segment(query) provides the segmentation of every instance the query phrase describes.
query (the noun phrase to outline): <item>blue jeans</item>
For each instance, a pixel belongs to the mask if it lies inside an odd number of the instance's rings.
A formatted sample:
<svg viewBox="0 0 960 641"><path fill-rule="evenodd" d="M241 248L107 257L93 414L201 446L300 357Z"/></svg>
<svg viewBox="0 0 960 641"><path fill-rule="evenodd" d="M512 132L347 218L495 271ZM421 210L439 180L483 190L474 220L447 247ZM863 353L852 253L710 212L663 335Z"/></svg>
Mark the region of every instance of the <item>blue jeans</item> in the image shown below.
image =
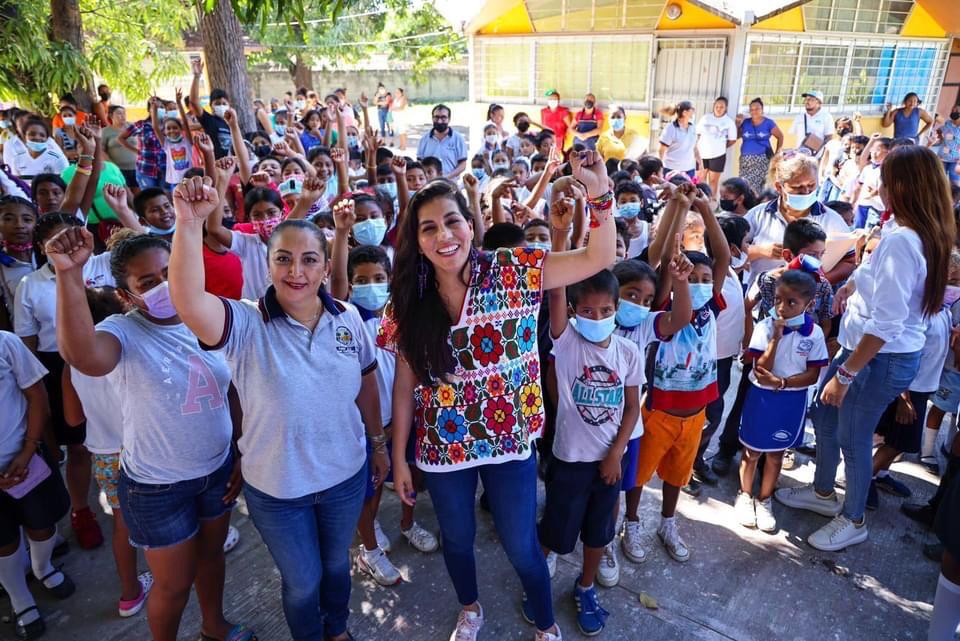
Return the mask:
<svg viewBox="0 0 960 641"><path fill-rule="evenodd" d="M545 559L538 540L536 528L536 490L537 486L536 457L532 454L527 460L485 465L449 472L425 472L424 476L440 526L444 560L460 603L465 606L475 603L478 599L474 543L476 531L475 498L478 478L482 480L501 544L519 577L530 602L538 630L549 630L554 624L550 580Z"/></svg>
<svg viewBox="0 0 960 641"><path fill-rule="evenodd" d="M954 161L943 161L944 169L949 181L952 183L957 181L957 167L958 163Z"/></svg>
<svg viewBox="0 0 960 641"><path fill-rule="evenodd" d="M835 196L839 196L839 188L834 183L833 178L828 176L821 184L818 197L818 201L822 204L826 204L826 203L836 199Z"/></svg>
<svg viewBox="0 0 960 641"><path fill-rule="evenodd" d="M387 134L387 117L389 113L389 108L378 108L378 117L380 132L381 137L385 138Z"/></svg>
<svg viewBox="0 0 960 641"><path fill-rule="evenodd" d="M844 348L835 357L819 390L811 417L815 428L817 453L814 487L821 494L832 493L842 450L845 465L846 491L843 513L847 518L857 521L863 517L870 483L873 475L872 449L874 431L885 409L899 394L907 389L919 370L920 352L904 353L882 353L875 356L858 374L849 388L840 408L823 404L819 399L824 387L834 376L839 366L845 362L852 352Z"/></svg>
<svg viewBox="0 0 960 641"><path fill-rule="evenodd" d="M163 172L159 172L157 176L148 176L139 172L136 172L135 176L138 186L142 189L157 187L164 187Z"/></svg>
<svg viewBox="0 0 960 641"><path fill-rule="evenodd" d="M342 634L346 631L351 587L349 548L360 516L366 483L367 467L365 463L353 477L323 491L292 499L277 499L262 492L247 483L244 489L249 512L281 575L282 585L282 605L293 641L313 641Z"/></svg>

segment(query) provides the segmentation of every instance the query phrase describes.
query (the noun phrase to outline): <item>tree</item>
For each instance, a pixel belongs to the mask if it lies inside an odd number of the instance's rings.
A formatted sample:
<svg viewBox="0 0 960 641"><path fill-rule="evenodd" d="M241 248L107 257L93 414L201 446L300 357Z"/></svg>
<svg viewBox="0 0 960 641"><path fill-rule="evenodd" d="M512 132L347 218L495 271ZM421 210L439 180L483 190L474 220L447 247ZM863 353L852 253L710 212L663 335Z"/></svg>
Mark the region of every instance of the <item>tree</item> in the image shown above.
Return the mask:
<svg viewBox="0 0 960 641"><path fill-rule="evenodd" d="M256 126L252 105L252 95L246 67L246 57L244 51L243 30L230 2L223 0L214 0L215 5L200 13L199 28L202 37L204 53L211 87L221 88L226 91L237 114L241 131L256 131Z"/></svg>

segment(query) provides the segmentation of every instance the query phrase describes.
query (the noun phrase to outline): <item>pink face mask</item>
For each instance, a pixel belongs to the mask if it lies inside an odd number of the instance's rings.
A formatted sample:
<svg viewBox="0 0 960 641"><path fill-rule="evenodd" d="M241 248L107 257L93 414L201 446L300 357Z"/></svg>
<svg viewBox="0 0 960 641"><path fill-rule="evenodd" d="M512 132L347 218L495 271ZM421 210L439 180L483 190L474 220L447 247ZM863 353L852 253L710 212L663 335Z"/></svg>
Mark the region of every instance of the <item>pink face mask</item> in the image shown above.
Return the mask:
<svg viewBox="0 0 960 641"><path fill-rule="evenodd" d="M275 217L264 220L252 221L252 225L254 230L264 242L268 241L274 230L282 221L280 217Z"/></svg>

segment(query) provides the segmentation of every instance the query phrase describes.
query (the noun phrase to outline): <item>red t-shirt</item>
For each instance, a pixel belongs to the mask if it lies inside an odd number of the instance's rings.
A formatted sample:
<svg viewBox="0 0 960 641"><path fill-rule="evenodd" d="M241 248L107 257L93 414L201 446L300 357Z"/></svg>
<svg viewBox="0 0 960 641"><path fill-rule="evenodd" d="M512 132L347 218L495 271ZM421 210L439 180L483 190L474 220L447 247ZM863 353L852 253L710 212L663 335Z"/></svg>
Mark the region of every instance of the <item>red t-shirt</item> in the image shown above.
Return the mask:
<svg viewBox="0 0 960 641"><path fill-rule="evenodd" d="M229 299L240 300L243 286L242 266L239 257L228 251L221 253L214 252L204 243L203 250L203 258L205 274L205 289L209 293Z"/></svg>
<svg viewBox="0 0 960 641"><path fill-rule="evenodd" d="M563 147L567 132L567 126L564 120L570 115L570 111L566 107L558 106L556 110L552 112L547 106L541 110L541 124L550 129L555 133L558 146Z"/></svg>

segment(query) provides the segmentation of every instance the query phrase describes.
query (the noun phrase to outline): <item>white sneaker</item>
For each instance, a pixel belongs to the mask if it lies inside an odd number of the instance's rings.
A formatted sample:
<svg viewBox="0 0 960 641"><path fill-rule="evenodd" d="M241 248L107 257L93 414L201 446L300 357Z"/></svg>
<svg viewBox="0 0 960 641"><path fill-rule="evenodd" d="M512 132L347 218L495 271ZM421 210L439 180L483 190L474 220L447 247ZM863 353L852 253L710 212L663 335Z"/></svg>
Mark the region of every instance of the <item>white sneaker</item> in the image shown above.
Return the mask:
<svg viewBox="0 0 960 641"><path fill-rule="evenodd" d="M622 538L621 544L623 552L628 559L636 563L642 563L646 561L647 557L647 553L643 545L642 524L638 521L625 520L623 525Z"/></svg>
<svg viewBox="0 0 960 641"><path fill-rule="evenodd" d="M478 606L480 611L474 612L463 610L460 612L455 630L451 635L449 641L476 641L477 635L483 624L483 614L482 607Z"/></svg>
<svg viewBox="0 0 960 641"><path fill-rule="evenodd" d="M865 524L858 527L849 519L843 515L839 515L808 537L808 543L813 547L819 550L833 552L842 550L849 546L863 542L868 539L868 530Z"/></svg>
<svg viewBox="0 0 960 641"><path fill-rule="evenodd" d="M535 636L535 641L562 641L562 635L560 631L559 626L555 624L556 634L548 632L542 631L536 631Z"/></svg>
<svg viewBox="0 0 960 641"><path fill-rule="evenodd" d="M436 537L429 531L420 526L415 520L408 530L401 530L401 534L407 539L411 546L423 553L429 553L438 549L439 543Z"/></svg>
<svg viewBox="0 0 960 641"><path fill-rule="evenodd" d="M776 519L773 513L772 498L769 497L765 500L755 500L756 526L758 530L768 533L774 533L777 529L777 524Z"/></svg>
<svg viewBox="0 0 960 641"><path fill-rule="evenodd" d="M375 535L378 547L385 553L389 553L392 548L390 540L384 532L378 520L374 519L374 525Z"/></svg>
<svg viewBox="0 0 960 641"><path fill-rule="evenodd" d="M812 485L806 485L801 487L777 489L774 495L777 501L789 507L807 510L828 517L835 517L841 512L842 506L835 492L829 497L822 497L817 494Z"/></svg>
<svg viewBox="0 0 960 641"><path fill-rule="evenodd" d="M669 555L677 562L685 562L689 560L690 556L690 552L682 538L680 537L675 517L670 518L663 518L657 532L658 536L663 544Z"/></svg>
<svg viewBox="0 0 960 641"><path fill-rule="evenodd" d="M618 584L620 577L620 568L616 553L616 546L614 542L610 542L605 548L597 574L596 579L601 586L608 587L612 587Z"/></svg>
<svg viewBox="0 0 960 641"><path fill-rule="evenodd" d="M757 528L757 516L754 498L744 492L740 491L736 497L734 508L737 521L740 525L749 528Z"/></svg>
<svg viewBox="0 0 960 641"><path fill-rule="evenodd" d="M557 563L558 555L552 551L547 554L546 558L546 562L548 570L549 576L552 579L555 575L557 567Z"/></svg>
<svg viewBox="0 0 960 641"><path fill-rule="evenodd" d="M223 550L225 554L233 550L238 544L240 540L240 534L238 529L230 524L223 546Z"/></svg>
<svg viewBox="0 0 960 641"><path fill-rule="evenodd" d="M399 572L391 562L384 552L380 549L368 551L362 547L358 552L356 562L358 569L372 577L379 584L385 586L392 586L401 582L402 578Z"/></svg>

